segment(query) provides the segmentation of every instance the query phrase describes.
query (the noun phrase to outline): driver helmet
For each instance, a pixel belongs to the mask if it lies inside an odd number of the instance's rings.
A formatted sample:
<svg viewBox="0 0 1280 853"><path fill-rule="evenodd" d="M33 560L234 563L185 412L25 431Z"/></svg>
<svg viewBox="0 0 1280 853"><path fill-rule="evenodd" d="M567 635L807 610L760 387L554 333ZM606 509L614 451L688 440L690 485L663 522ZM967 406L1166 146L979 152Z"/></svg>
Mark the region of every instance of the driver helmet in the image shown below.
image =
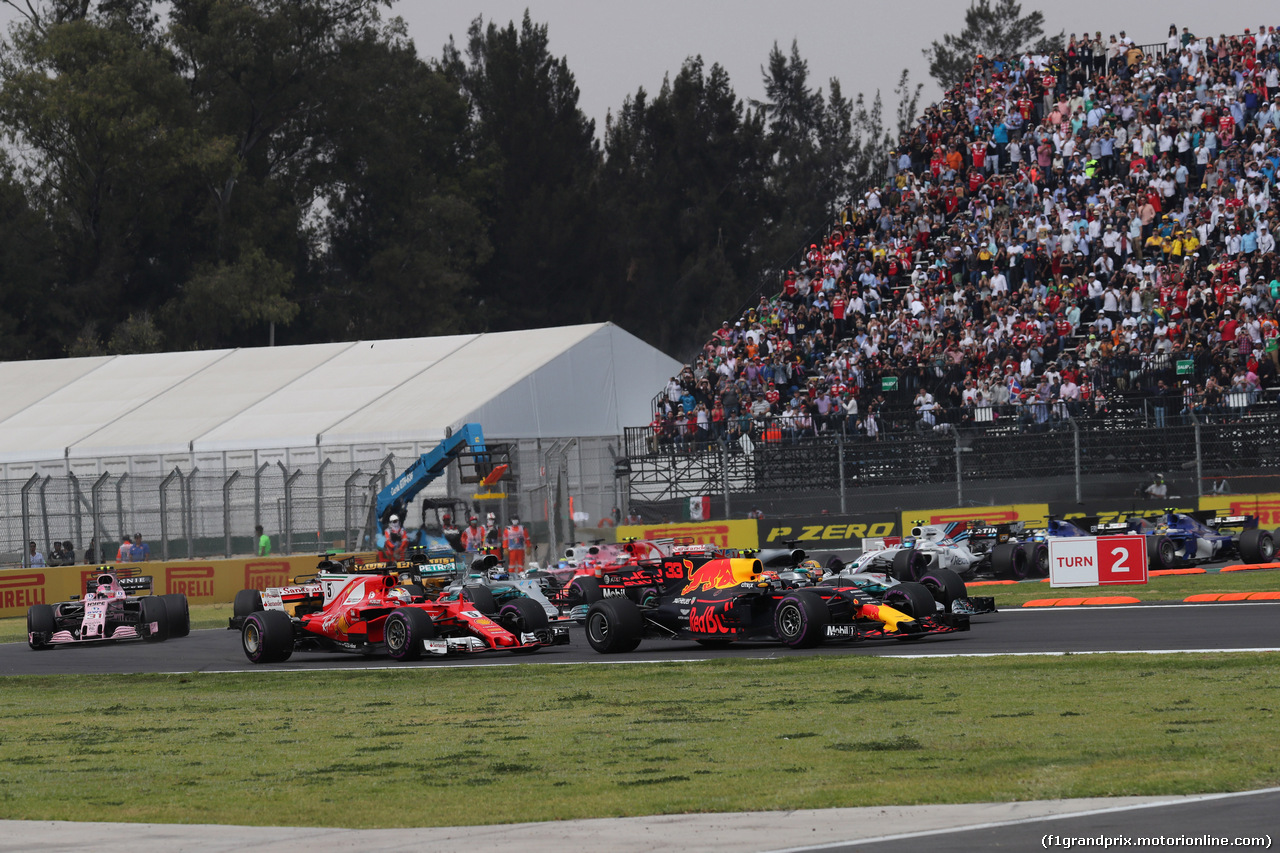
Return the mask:
<svg viewBox="0 0 1280 853"><path fill-rule="evenodd" d="M798 569L803 572L822 574L823 570L821 563L817 560L812 558L808 558L801 562Z"/></svg>

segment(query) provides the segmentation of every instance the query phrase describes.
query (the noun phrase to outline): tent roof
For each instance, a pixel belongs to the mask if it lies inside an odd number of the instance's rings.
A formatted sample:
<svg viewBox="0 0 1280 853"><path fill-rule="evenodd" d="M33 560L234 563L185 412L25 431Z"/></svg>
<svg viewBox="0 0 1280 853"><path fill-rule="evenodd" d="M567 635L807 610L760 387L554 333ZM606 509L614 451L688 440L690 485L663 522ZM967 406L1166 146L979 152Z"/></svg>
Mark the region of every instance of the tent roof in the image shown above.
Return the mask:
<svg viewBox="0 0 1280 853"><path fill-rule="evenodd" d="M0 462L49 461L53 459L289 448L436 440L461 423L476 421L494 438L618 435L623 427L648 423L650 398L680 364L611 323L512 332L280 347L0 363Z"/></svg>

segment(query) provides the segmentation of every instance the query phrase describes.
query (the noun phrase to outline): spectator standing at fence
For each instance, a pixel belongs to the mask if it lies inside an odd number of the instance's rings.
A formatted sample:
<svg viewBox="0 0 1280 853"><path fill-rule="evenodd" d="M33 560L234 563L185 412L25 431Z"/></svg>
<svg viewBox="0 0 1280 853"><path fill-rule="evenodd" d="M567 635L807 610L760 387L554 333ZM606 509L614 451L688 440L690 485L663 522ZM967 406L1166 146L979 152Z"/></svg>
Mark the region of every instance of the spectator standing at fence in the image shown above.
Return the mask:
<svg viewBox="0 0 1280 853"><path fill-rule="evenodd" d="M269 536L265 534L263 526L259 524L255 526L254 530L257 541L256 550L256 555L260 557L269 556L271 551L271 540Z"/></svg>
<svg viewBox="0 0 1280 853"><path fill-rule="evenodd" d="M150 551L149 544L145 543L141 533L135 533L133 539L131 550L131 562L142 562L149 561L150 557Z"/></svg>
<svg viewBox="0 0 1280 853"><path fill-rule="evenodd" d="M46 562L43 553L37 549L36 543L30 540L28 551L28 567L33 568L41 568L46 567Z"/></svg>
<svg viewBox="0 0 1280 853"><path fill-rule="evenodd" d="M118 548L116 558L116 563L123 563L130 562L132 558L132 545L131 538L128 534L124 534L121 543Z"/></svg>
<svg viewBox="0 0 1280 853"><path fill-rule="evenodd" d="M67 564L67 559L64 553L62 542L56 540L53 545L47 562L49 566L61 566Z"/></svg>
<svg viewBox="0 0 1280 853"><path fill-rule="evenodd" d="M83 556L83 564L90 565L98 563L98 548L96 538L91 538Z"/></svg>

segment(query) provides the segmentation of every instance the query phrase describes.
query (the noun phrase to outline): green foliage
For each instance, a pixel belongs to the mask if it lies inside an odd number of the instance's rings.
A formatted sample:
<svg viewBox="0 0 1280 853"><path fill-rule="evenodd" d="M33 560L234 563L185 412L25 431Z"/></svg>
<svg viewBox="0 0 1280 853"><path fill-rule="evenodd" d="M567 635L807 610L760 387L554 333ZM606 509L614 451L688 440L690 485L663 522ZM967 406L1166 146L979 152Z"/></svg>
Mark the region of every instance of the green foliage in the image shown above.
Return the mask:
<svg viewBox="0 0 1280 853"><path fill-rule="evenodd" d="M601 138L578 106L579 92L567 60L550 55L547 25L474 20L461 49L450 42L439 59L420 58L399 19L383 20L386 0L32 0L0 48L0 131L11 153L0 158L0 358L50 357L176 348L262 345L273 327L281 343L440 334L614 320L667 351L685 355L718 323L778 284L776 274L883 161L888 142L881 100L846 99L837 80L815 90L797 45L771 51L764 69L766 100L744 106L723 68L691 57L653 98L641 88L610 117ZM917 101L904 76L898 90L900 127L913 121Z"/></svg>
<svg viewBox="0 0 1280 853"><path fill-rule="evenodd" d="M965 27L959 34L946 34L941 42L935 41L923 53L928 60L930 74L946 92L956 87L972 66L976 55L1001 56L1013 61L1026 52L1045 53L1062 48L1063 33L1044 37L1044 13L1035 10L1023 17L1020 3L1015 0L973 0L965 14Z"/></svg>

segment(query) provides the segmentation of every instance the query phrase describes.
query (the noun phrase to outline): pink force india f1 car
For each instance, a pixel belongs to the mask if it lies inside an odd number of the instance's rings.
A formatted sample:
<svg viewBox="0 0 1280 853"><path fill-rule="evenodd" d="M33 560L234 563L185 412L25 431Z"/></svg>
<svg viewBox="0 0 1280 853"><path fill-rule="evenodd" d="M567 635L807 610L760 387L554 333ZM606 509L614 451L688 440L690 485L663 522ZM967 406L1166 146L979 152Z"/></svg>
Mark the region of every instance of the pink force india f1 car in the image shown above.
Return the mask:
<svg viewBox="0 0 1280 853"><path fill-rule="evenodd" d="M29 646L35 650L45 650L55 646L135 639L157 642L173 637L185 637L190 631L189 606L184 594L136 596L142 590L153 593L152 576L120 576L112 567L104 566L87 583L85 596L56 604L39 604L30 606L27 616Z"/></svg>

